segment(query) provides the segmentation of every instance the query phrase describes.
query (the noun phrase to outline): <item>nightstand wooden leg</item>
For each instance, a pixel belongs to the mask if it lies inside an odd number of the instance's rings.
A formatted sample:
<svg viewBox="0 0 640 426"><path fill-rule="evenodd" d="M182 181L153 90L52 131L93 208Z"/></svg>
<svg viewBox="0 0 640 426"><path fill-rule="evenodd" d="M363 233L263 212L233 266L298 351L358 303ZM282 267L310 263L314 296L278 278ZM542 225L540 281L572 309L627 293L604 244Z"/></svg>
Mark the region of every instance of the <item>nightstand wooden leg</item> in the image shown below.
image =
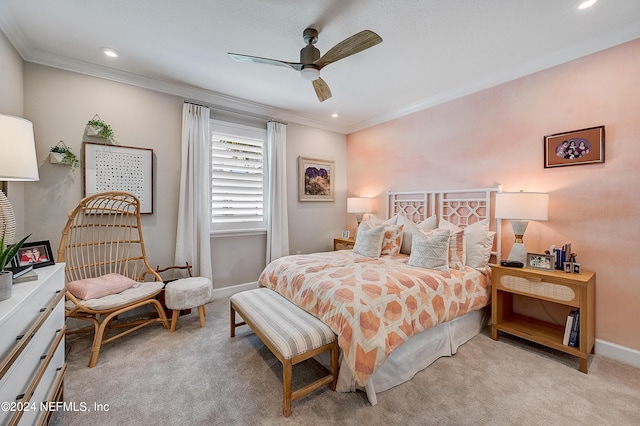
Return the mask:
<svg viewBox="0 0 640 426"><path fill-rule="evenodd" d="M581 358L580 361L580 365L579 370L584 373L587 374L588 374L588 359L585 359Z"/></svg>

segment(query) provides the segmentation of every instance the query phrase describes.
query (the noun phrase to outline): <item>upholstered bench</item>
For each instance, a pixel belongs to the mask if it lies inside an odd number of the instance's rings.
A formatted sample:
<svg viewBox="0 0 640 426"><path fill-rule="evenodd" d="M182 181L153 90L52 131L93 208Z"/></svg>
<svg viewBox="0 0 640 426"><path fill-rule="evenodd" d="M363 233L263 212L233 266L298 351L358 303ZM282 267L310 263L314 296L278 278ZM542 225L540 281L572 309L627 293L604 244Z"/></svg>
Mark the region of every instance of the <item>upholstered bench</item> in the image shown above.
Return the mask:
<svg viewBox="0 0 640 426"><path fill-rule="evenodd" d="M247 324L283 365L283 413L287 418L291 413L291 402L304 396L328 384L335 391L338 374L338 351L337 339L331 328L318 319L295 305L274 291L266 288L260 288L235 294L230 299L230 336L234 338L236 327ZM331 351L331 367L332 373L292 392L292 366L325 351ZM241 316L244 322L236 322L236 312Z"/></svg>

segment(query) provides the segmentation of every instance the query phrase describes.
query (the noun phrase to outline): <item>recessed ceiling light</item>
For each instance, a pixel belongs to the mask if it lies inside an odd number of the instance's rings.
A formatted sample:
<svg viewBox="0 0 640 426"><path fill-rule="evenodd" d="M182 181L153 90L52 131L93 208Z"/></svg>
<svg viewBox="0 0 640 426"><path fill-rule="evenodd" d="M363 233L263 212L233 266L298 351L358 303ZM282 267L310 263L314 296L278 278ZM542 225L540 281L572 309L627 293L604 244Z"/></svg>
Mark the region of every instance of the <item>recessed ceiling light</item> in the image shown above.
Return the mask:
<svg viewBox="0 0 640 426"><path fill-rule="evenodd" d="M110 48L104 47L101 48L101 49L106 56L113 58L117 58L119 55L116 51Z"/></svg>
<svg viewBox="0 0 640 426"><path fill-rule="evenodd" d="M588 8L592 6L596 3L597 0L587 0L583 2L578 6L578 9L584 9Z"/></svg>
<svg viewBox="0 0 640 426"><path fill-rule="evenodd" d="M333 113L332 112L331 117L336 118L340 117L339 116L339 114L337 113Z"/></svg>

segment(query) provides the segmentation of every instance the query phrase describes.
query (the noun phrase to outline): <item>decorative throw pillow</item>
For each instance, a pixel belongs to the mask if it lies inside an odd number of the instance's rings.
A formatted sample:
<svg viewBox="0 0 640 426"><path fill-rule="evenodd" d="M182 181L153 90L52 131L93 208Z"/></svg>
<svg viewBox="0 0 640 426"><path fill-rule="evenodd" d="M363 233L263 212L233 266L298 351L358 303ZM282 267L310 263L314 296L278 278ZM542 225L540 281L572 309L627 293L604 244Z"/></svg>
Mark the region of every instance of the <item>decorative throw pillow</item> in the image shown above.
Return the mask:
<svg viewBox="0 0 640 426"><path fill-rule="evenodd" d="M137 282L125 276L115 273L111 273L97 277L73 281L66 284L66 289L77 298L84 300L100 298L109 295L119 293L135 285Z"/></svg>
<svg viewBox="0 0 640 426"><path fill-rule="evenodd" d="M439 228L450 230L449 253L449 267L456 270L465 271L466 253L466 249L464 229L446 220L442 219L439 224Z"/></svg>
<svg viewBox="0 0 640 426"><path fill-rule="evenodd" d="M413 229L417 227L417 228L425 230L430 230L436 228L437 219L435 215L431 216L420 223L416 225L416 224L404 216L398 214L397 225L404 225L403 239L401 248L399 252L408 255L411 253L412 239L412 235Z"/></svg>
<svg viewBox="0 0 640 426"><path fill-rule="evenodd" d="M482 220L465 227L464 232L466 239L466 259L465 264L473 268L484 268L489 260L484 258L486 258L486 248L489 231L489 224L488 220ZM489 255L493 244L493 237L490 242Z"/></svg>
<svg viewBox="0 0 640 426"><path fill-rule="evenodd" d="M413 266L449 272L448 258L450 230L442 228L426 231L415 228L412 234L412 246L408 264Z"/></svg>
<svg viewBox="0 0 640 426"><path fill-rule="evenodd" d="M401 247L403 239L403 231L404 225L385 225L384 236L382 246L381 255L385 255L394 256L399 254Z"/></svg>
<svg viewBox="0 0 640 426"><path fill-rule="evenodd" d="M385 225L380 225L372 227L366 222L362 222L358 230L353 250L354 252L363 256L374 258L378 258L381 252L384 235Z"/></svg>

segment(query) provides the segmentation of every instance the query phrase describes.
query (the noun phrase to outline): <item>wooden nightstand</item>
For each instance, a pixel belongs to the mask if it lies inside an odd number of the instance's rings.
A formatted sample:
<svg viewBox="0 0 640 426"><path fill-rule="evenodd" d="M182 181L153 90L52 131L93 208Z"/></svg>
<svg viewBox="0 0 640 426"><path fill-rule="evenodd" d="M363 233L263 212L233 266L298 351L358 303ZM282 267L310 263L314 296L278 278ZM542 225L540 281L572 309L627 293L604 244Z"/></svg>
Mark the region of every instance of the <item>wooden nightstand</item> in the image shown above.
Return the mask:
<svg viewBox="0 0 640 426"><path fill-rule="evenodd" d="M351 238L346 239L342 238L334 238L333 249L334 251L341 250L348 250L353 249L355 242L355 240Z"/></svg>
<svg viewBox="0 0 640 426"><path fill-rule="evenodd" d="M498 331L502 331L546 346L581 358L579 371L587 374L589 354L593 351L595 339L595 273L584 271L580 274L566 273L562 271L550 271L525 268L513 268L492 266L492 338L498 341ZM521 295L533 299L542 300L566 307L567 316L571 309L580 308L579 347L571 347L563 344L565 324L553 324L518 314L513 312L513 294Z"/></svg>

